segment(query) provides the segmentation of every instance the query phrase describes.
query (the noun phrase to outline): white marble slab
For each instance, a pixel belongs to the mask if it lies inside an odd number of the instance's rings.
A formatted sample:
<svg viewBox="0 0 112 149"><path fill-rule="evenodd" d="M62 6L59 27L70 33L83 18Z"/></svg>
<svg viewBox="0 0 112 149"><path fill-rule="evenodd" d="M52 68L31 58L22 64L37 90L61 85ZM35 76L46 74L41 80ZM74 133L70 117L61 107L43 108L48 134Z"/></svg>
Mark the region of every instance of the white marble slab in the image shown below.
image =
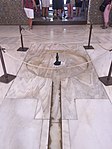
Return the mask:
<svg viewBox="0 0 112 149"><path fill-rule="evenodd" d="M70 135L69 121L70 120L62 120L62 137L63 149L71 149Z"/></svg>
<svg viewBox="0 0 112 149"><path fill-rule="evenodd" d="M42 131L41 135L40 148L38 149L48 149L48 139L49 135L48 137L49 133L49 120L43 120L42 123Z"/></svg>
<svg viewBox="0 0 112 149"><path fill-rule="evenodd" d="M6 49L6 53L3 53L4 60L6 69L6 72L9 74L17 76L17 74L22 64L23 60L24 59L26 54L24 53L16 53L18 52L13 49L7 48ZM10 83L6 84L5 84L1 82L0 83L0 98L4 98L6 95L8 91L10 86L12 85L14 80L13 79ZM4 75L4 73L2 63L0 65L0 76Z"/></svg>
<svg viewBox="0 0 112 149"><path fill-rule="evenodd" d="M84 96L87 99L94 99L92 98L99 99L106 99L104 98L108 99L108 97L103 87L101 82L99 81L95 72L93 68L92 70L90 66L90 69L89 69L85 72L73 78L68 79L68 84L70 85L67 85L67 90L70 90L68 91L72 90L72 96L74 96L74 99L83 99ZM74 84L72 85L69 84Z"/></svg>
<svg viewBox="0 0 112 149"><path fill-rule="evenodd" d="M7 72L7 73L11 74L16 75L20 68L22 64L26 54L21 52L17 52L17 49L10 49L10 47L7 49L6 47L6 53L1 52L3 53L3 56ZM0 65L1 65L0 68L0 74L2 75L3 74L3 70L2 63Z"/></svg>
<svg viewBox="0 0 112 149"><path fill-rule="evenodd" d="M78 120L74 121L70 120L69 123L70 132L71 148L72 149L76 148L77 149L104 149L106 148L111 149L112 147L112 133L111 129L112 121L112 105L109 100L98 100L92 99L94 100L89 100L83 99L85 100L77 100L76 103L77 108Z"/></svg>
<svg viewBox="0 0 112 149"><path fill-rule="evenodd" d="M37 121L34 120L34 116L36 105L36 101L31 99L26 100L22 99L17 100L9 99L7 101L6 99L0 108L0 135L0 148L9 149L25 149L23 148L32 149L39 148L40 143L41 129L42 122L41 120Z"/></svg>
<svg viewBox="0 0 112 149"><path fill-rule="evenodd" d="M34 98L38 98L39 100L39 92L42 92L44 85L46 85L47 79L35 76L36 75L29 73L31 72L25 71L24 70L24 74L22 70L20 74L18 74L18 76L14 81L14 82L8 93L6 98L27 98L29 97ZM44 96L44 93L43 94Z"/></svg>
<svg viewBox="0 0 112 149"><path fill-rule="evenodd" d="M51 80L48 79L47 81L47 79L45 80L43 85L41 84L40 90L39 90L37 98L39 99L37 103L37 106L35 115L35 119L50 119L50 113L51 99L51 93L52 87L51 89L52 84Z"/></svg>
<svg viewBox="0 0 112 149"><path fill-rule="evenodd" d="M74 83L73 85L72 80L70 83L68 79L65 79L65 80L61 82L61 92L62 106L62 119L65 120L71 120L75 119L73 120L77 119L76 107L75 100L75 92L73 90Z"/></svg>
<svg viewBox="0 0 112 149"><path fill-rule="evenodd" d="M112 53L106 50L105 49L103 46L102 44L102 47L98 45L96 45L96 50L92 51L94 52L88 51L88 53L89 55L92 60L92 62L98 75L98 77L108 76L109 71L112 59ZM107 86L103 85L103 86L105 89L111 101L112 101L112 84L111 86ZM111 48L107 47L108 50ZM103 47L104 49L102 49ZM110 47L110 44L109 45Z"/></svg>

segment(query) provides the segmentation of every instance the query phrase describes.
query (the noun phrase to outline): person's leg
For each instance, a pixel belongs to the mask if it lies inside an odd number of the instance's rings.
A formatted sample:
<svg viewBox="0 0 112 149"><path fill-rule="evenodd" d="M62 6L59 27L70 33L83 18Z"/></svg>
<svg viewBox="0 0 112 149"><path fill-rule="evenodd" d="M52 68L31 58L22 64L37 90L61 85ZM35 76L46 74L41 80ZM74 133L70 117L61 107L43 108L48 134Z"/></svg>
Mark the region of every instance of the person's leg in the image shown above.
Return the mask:
<svg viewBox="0 0 112 149"><path fill-rule="evenodd" d="M76 7L76 16L78 16L79 12L79 7Z"/></svg>
<svg viewBox="0 0 112 149"><path fill-rule="evenodd" d="M67 10L68 8L67 12L68 10L68 14L67 18L70 18L70 3L67 4Z"/></svg>
<svg viewBox="0 0 112 149"><path fill-rule="evenodd" d="M42 16L45 17L45 7L42 7Z"/></svg>
<svg viewBox="0 0 112 149"><path fill-rule="evenodd" d="M25 11L28 19L28 23L29 29L32 29L32 23L33 23L32 19L34 19L34 10L33 9L25 8Z"/></svg>
<svg viewBox="0 0 112 149"><path fill-rule="evenodd" d="M60 20L61 18L62 20L62 13L61 9L58 9L59 16L58 14Z"/></svg>
<svg viewBox="0 0 112 149"><path fill-rule="evenodd" d="M104 27L102 28L107 28L108 26L109 19L110 9L111 11L110 5L107 5L103 14L104 20Z"/></svg>
<svg viewBox="0 0 112 149"><path fill-rule="evenodd" d="M46 19L45 12L45 7L42 7L42 17L44 21Z"/></svg>
<svg viewBox="0 0 112 149"><path fill-rule="evenodd" d="M72 15L70 15L72 19L73 17L73 4L71 2L70 7L70 14Z"/></svg>
<svg viewBox="0 0 112 149"><path fill-rule="evenodd" d="M46 17L48 17L48 7L46 7Z"/></svg>
<svg viewBox="0 0 112 149"><path fill-rule="evenodd" d="M32 19L28 18L28 21L29 29L32 29Z"/></svg>

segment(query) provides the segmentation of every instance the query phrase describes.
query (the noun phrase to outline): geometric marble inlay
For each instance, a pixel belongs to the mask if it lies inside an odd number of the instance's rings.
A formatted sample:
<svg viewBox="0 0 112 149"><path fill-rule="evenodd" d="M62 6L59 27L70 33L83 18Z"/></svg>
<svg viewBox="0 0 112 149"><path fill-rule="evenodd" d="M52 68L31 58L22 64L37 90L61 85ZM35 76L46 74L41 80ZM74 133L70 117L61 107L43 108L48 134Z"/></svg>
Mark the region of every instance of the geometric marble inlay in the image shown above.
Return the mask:
<svg viewBox="0 0 112 149"><path fill-rule="evenodd" d="M40 51L37 51L36 46L36 45L32 48L35 55L31 55L30 51L29 53L30 55L26 60L28 64L27 63L27 67L30 71L39 76L47 78L52 78L58 77L61 79L75 76L85 71L88 67L88 58L86 54L85 55L85 51L81 50L71 49L66 49L66 43L64 48L63 43L61 46L61 44L57 46L57 44L46 44L46 45L44 48L43 45L40 45ZM59 66L55 66L54 63L56 60L56 53L58 53L59 59L60 62L61 60L61 65ZM52 49L54 50L51 50Z"/></svg>

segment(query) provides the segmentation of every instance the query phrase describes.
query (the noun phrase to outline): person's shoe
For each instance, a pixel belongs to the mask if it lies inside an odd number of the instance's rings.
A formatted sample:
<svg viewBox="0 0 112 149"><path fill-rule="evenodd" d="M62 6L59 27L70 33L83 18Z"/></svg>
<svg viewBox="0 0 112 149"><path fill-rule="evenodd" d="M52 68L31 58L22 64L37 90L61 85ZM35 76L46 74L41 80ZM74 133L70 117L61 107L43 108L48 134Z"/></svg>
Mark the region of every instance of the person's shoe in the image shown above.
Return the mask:
<svg viewBox="0 0 112 149"><path fill-rule="evenodd" d="M67 16L66 19L70 19L71 18Z"/></svg>
<svg viewBox="0 0 112 149"><path fill-rule="evenodd" d="M31 26L30 25L29 30L32 30L33 28L33 26Z"/></svg>
<svg viewBox="0 0 112 149"><path fill-rule="evenodd" d="M46 20L46 18L44 17L41 18L44 20Z"/></svg>
<svg viewBox="0 0 112 149"><path fill-rule="evenodd" d="M62 16L59 16L59 19L62 20Z"/></svg>
<svg viewBox="0 0 112 149"><path fill-rule="evenodd" d="M57 15L55 14L54 13L53 19L57 19Z"/></svg>
<svg viewBox="0 0 112 149"><path fill-rule="evenodd" d="M103 26L102 29L107 29L108 27L107 26Z"/></svg>
<svg viewBox="0 0 112 149"><path fill-rule="evenodd" d="M46 20L50 20L50 18L48 17L46 17Z"/></svg>

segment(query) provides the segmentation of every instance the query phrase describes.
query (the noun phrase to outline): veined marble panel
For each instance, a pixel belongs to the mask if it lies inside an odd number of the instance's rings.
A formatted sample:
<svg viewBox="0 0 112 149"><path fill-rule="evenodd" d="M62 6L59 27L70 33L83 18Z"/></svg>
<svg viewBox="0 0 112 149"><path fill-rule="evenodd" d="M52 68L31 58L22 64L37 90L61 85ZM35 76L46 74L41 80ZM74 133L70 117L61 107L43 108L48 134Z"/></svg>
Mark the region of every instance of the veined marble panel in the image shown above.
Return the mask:
<svg viewBox="0 0 112 149"><path fill-rule="evenodd" d="M24 99L14 100L16 99L9 99L5 100L0 108L0 147L2 149L26 149L24 148L31 149L39 149L40 143L41 132L42 126L42 120L34 120L34 116L36 105L36 101L31 99L26 100Z"/></svg>
<svg viewBox="0 0 112 149"><path fill-rule="evenodd" d="M68 81L68 79L65 79L67 80L61 82L61 92L62 106L62 119L65 120L74 120L72 119L76 120L77 118L76 108L75 97L75 91L73 91L74 85L73 83Z"/></svg>
<svg viewBox="0 0 112 149"><path fill-rule="evenodd" d="M15 44L18 42L19 38L19 35L18 37L3 37L3 39L1 38L0 44L11 44L14 43L12 44L16 43Z"/></svg>
<svg viewBox="0 0 112 149"><path fill-rule="evenodd" d="M6 98L30 98L28 97L32 98L36 98L41 100L42 97L40 96L44 96L43 97L44 102L46 102L45 98L47 98L46 95L50 96L49 95L48 92L50 91L51 85L51 80L46 78L43 78L36 76L28 71L27 71L26 67L23 66L23 67L14 81L14 82L9 91ZM46 90L46 94L44 93Z"/></svg>
<svg viewBox="0 0 112 149"><path fill-rule="evenodd" d="M39 85L38 83L38 88L40 88L38 92L38 94L37 98L39 99L37 105L35 116L35 119L50 119L50 113L51 99L51 93L52 87L51 89L52 84L51 80L47 79L45 79L43 83L42 81Z"/></svg>
<svg viewBox="0 0 112 149"><path fill-rule="evenodd" d="M98 100L92 99L94 100L89 100L83 99L85 100L77 100L76 103L77 108L78 120L77 121L73 120L75 121L70 120L69 123L70 133L71 149L75 149L73 148L80 149L104 149L106 148L111 149L112 147L112 130L111 132L112 124L112 104L108 101L110 100Z"/></svg>
<svg viewBox="0 0 112 149"><path fill-rule="evenodd" d="M95 68L97 72L99 77L104 75L104 76L108 74L109 66L110 68L110 63L112 59L112 53L108 51L109 50L107 47L108 50L105 50L105 49L102 44L101 46L99 45L93 45L95 46L95 50L93 51L87 50L89 51L87 51L92 61L93 65Z"/></svg>
<svg viewBox="0 0 112 149"><path fill-rule="evenodd" d="M106 30L101 30L103 29L99 26L95 25L93 27L93 32L92 33L94 36L99 42L100 43L105 44L109 43L108 44L112 42L111 34L112 32L111 33L111 28L109 28Z"/></svg>
<svg viewBox="0 0 112 149"><path fill-rule="evenodd" d="M78 75L78 76L64 80L62 81L65 81L66 87L65 85L66 90L65 92L65 96L67 95L67 91L69 93L71 93L73 99L74 96L74 99L83 99L84 96L86 100L87 99L108 99L108 97L104 89L102 84L98 79L98 78L94 69L89 66L89 67L86 71L81 74Z"/></svg>
<svg viewBox="0 0 112 149"><path fill-rule="evenodd" d="M96 41L103 44L105 43L105 44L109 43L110 40L109 33L105 31L101 34L103 35L99 35L102 33L93 33L94 37L94 39L98 40Z"/></svg>
<svg viewBox="0 0 112 149"><path fill-rule="evenodd" d="M94 52L88 51L88 53L89 55L92 60L92 62L98 75L98 77L108 76L109 71L111 62L112 60L112 53L108 51L101 48L102 47L97 45L96 48L97 46L96 50L92 51ZM111 101L112 101L112 84L111 86L107 86L103 85L103 86L105 89ZM103 45L102 46L103 48Z"/></svg>
<svg viewBox="0 0 112 149"><path fill-rule="evenodd" d="M2 48L5 48L6 50L5 54L4 52L2 52L6 68L7 72L8 73L12 73L10 74L16 75L21 66L26 55L24 52L17 52L17 48L19 48L17 46L13 46L12 44L9 46L5 44L3 44ZM3 72L2 64L0 62L1 67L0 65L0 73L4 73ZM13 47L12 49L10 48Z"/></svg>
<svg viewBox="0 0 112 149"><path fill-rule="evenodd" d="M19 31L19 26L0 26L0 37L14 37L18 35Z"/></svg>
<svg viewBox="0 0 112 149"><path fill-rule="evenodd" d="M13 45L11 43L11 47L12 47L14 48L10 49L10 46L9 46L5 44L4 46L3 44L3 48L6 48L6 52L5 53L3 52L2 51L3 55L3 56L5 64L6 70L8 74L17 75L18 72L22 64L23 59L24 59L26 54L24 53L18 53L16 48L16 50L15 50ZM13 82L15 80L12 80L9 84L5 84L0 82L0 98L4 98L6 95L9 89L9 88ZM0 76L4 75L3 67L1 61L0 64Z"/></svg>
<svg viewBox="0 0 112 149"><path fill-rule="evenodd" d="M70 135L69 121L70 120L62 120L62 139L63 149L71 149Z"/></svg>
<svg viewBox="0 0 112 149"><path fill-rule="evenodd" d="M28 70L37 75L42 77L55 79L54 78L58 77L61 79L75 76L80 73L84 72L87 68L87 63L89 60L87 53L85 52L83 47L79 44L71 43L70 45L61 43L62 44L56 43L50 43L38 44L34 43L32 46L31 51L29 51L25 60L28 64L27 65ZM61 65L59 66L55 66L54 63L56 60L56 56L57 52L59 56L59 61L61 61ZM82 64L84 63L85 65Z"/></svg>
<svg viewBox="0 0 112 149"><path fill-rule="evenodd" d="M42 123L42 131L41 135L40 148L38 149L48 149L48 142L49 128L49 120L43 120Z"/></svg>
<svg viewBox="0 0 112 149"><path fill-rule="evenodd" d="M7 94L10 87L12 83L13 82L8 83L10 84L0 83L0 102L1 104Z"/></svg>

